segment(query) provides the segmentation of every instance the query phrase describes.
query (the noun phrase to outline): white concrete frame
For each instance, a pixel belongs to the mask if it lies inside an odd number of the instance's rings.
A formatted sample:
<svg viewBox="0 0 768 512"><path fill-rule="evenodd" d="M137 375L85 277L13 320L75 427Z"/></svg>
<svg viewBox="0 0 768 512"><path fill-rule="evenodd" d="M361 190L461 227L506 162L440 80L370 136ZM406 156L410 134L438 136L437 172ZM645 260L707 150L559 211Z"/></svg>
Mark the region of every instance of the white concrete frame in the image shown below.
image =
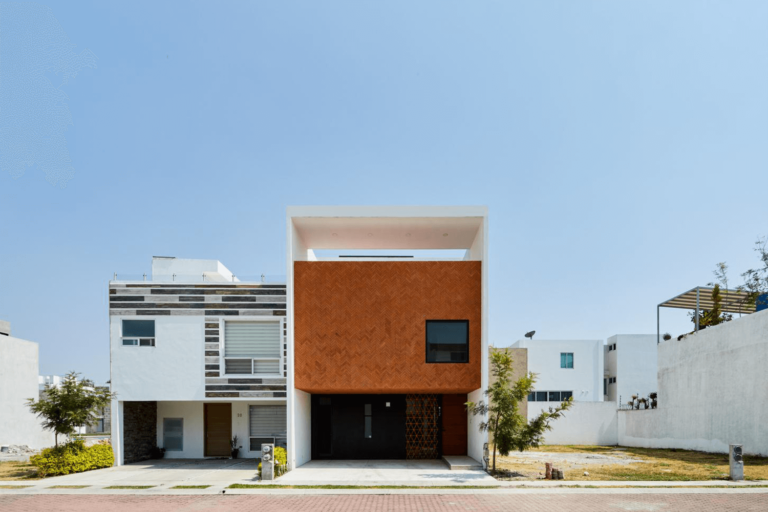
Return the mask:
<svg viewBox="0 0 768 512"><path fill-rule="evenodd" d="M289 470L298 467L311 460L311 395L295 388L294 371L294 277L293 270L295 261L318 261L313 249L367 250L383 249L417 250L466 249L464 260L482 261L481 364L481 387L467 395L470 401L481 401L482 391L488 387L488 259L488 209L484 206L294 206L287 208L287 311L288 378L287 383L288 437L287 441ZM483 418L468 418L468 455L478 461L482 461L483 445L487 442L488 434L479 432L478 426Z"/></svg>

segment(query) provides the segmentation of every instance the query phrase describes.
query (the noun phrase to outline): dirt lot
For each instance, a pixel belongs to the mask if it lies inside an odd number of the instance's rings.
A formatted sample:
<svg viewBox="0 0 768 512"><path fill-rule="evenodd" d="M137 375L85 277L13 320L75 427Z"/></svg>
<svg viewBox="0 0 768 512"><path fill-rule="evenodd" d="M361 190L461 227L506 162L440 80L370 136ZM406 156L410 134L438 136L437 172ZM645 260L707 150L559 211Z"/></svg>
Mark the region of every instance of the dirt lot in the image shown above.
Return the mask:
<svg viewBox="0 0 768 512"><path fill-rule="evenodd" d="M26 480L33 479L37 479L37 468L27 461L4 461L0 463L0 481Z"/></svg>
<svg viewBox="0 0 768 512"><path fill-rule="evenodd" d="M497 469L504 469L511 473L506 479L523 480L543 478L546 462L552 462L555 467L563 470L566 480L577 481L599 480L622 481L642 480L651 481L728 480L728 454L717 454L682 450L592 446L543 446L527 452L513 452L507 457L497 456ZM768 458L745 456L745 479L750 480L768 480Z"/></svg>

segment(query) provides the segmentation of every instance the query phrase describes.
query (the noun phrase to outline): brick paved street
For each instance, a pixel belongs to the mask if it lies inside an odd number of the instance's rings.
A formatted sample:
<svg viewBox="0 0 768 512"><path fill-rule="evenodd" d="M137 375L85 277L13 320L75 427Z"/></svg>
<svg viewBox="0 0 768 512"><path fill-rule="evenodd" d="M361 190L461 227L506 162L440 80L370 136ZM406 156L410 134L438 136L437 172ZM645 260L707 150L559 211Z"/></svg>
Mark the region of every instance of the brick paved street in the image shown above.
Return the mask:
<svg viewBox="0 0 768 512"><path fill-rule="evenodd" d="M261 495L149 496L115 495L0 495L0 511L5 512L59 511L64 512L101 511L131 512L146 511L250 511L311 512L338 511L352 512L361 511L397 511L454 512L471 510L475 512L524 511L570 512L604 510L615 511L694 511L699 512L718 511L764 511L768 509L768 493L727 492L661 493L540 492L534 493L426 495L408 494L380 495L363 494L345 495Z"/></svg>

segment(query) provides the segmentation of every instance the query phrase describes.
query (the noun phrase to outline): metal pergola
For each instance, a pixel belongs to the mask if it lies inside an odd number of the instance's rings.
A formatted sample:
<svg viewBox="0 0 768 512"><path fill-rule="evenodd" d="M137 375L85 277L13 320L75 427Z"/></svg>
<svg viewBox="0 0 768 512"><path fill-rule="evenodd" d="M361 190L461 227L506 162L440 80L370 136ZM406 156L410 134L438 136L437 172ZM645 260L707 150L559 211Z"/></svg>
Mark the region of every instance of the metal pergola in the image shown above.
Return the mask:
<svg viewBox="0 0 768 512"><path fill-rule="evenodd" d="M664 307L671 308L694 310L698 312L702 310L710 310L715 306L712 296L713 287L696 287L672 298L657 305L657 342L660 342L660 308ZM755 303L747 301L749 294L748 292L736 290L720 289L721 301L720 305L721 311L728 313L749 314L754 313L756 309ZM695 325L695 332L699 330L699 316L697 313Z"/></svg>

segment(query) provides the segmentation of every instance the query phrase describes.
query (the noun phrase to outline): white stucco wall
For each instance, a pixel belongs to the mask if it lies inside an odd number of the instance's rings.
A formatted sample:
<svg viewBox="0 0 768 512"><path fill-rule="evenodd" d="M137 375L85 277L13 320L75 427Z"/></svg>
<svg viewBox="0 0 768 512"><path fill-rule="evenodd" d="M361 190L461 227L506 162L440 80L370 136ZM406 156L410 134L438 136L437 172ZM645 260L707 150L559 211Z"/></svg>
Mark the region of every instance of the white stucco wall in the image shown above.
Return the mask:
<svg viewBox="0 0 768 512"><path fill-rule="evenodd" d="M156 347L123 346L121 338L122 317L114 314L110 319L111 359L111 374L112 390L117 393L119 401L201 400L205 398L204 367L204 316L154 316L150 317L132 316L126 319L132 320L150 319L155 320Z"/></svg>
<svg viewBox="0 0 768 512"><path fill-rule="evenodd" d="M574 401L603 401L603 371L604 365L603 340L521 340L514 343L513 348L526 348L528 352L528 371L537 374L537 380L535 384L535 390L542 391L572 391ZM574 353L574 367L570 369L564 369L560 367L560 355L564 352Z"/></svg>
<svg viewBox="0 0 768 512"><path fill-rule="evenodd" d="M560 445L605 445L609 446L618 444L618 433L617 402L575 402L569 411L565 411L565 416L551 423L552 430L544 434L545 444ZM549 407L553 407L557 404L528 403L528 420L533 419Z"/></svg>
<svg viewBox="0 0 768 512"><path fill-rule="evenodd" d="M617 349L609 353L616 359L616 373L611 376L617 377L617 382L609 387L616 394L610 398L616 401L628 402L634 394L645 398L652 392L658 391L657 373L658 369L658 348L657 337L654 333L650 335L616 335L609 338L607 344L616 343Z"/></svg>
<svg viewBox="0 0 768 512"><path fill-rule="evenodd" d="M36 449L52 446L54 442L54 434L42 429L39 419L26 407L27 398L39 399L38 377L39 367L39 355L37 343L8 336L0 336L0 445L26 445Z"/></svg>
<svg viewBox="0 0 768 512"><path fill-rule="evenodd" d="M488 433L479 431L479 425L485 418L481 416L474 416L468 413L468 451L467 455L477 461L482 463L483 451L484 446L488 441ZM483 389L478 389L468 394L468 401L476 403L482 401L486 398L483 393Z"/></svg>
<svg viewBox="0 0 768 512"><path fill-rule="evenodd" d="M659 404L657 410L619 412L619 443L628 446L691 449L727 453L729 443L743 443L745 453L768 455L768 408L762 405L768 402L768 372L765 365L768 360L768 311L763 311L717 326L708 328L681 340L662 341L658 348L658 382Z"/></svg>
<svg viewBox="0 0 768 512"><path fill-rule="evenodd" d="M193 402L157 402L157 446L164 446L163 435L163 418L183 418L183 451L166 451L165 458L204 458L204 402ZM232 402L232 436L238 435L240 447L239 458L253 458L260 457L260 450L250 451L249 406L254 405L272 405L285 404L285 401L244 401Z"/></svg>
<svg viewBox="0 0 768 512"><path fill-rule="evenodd" d="M311 460L311 394L305 392L297 389L294 394L295 406L295 433L296 437L295 452L291 469L301 466Z"/></svg>

